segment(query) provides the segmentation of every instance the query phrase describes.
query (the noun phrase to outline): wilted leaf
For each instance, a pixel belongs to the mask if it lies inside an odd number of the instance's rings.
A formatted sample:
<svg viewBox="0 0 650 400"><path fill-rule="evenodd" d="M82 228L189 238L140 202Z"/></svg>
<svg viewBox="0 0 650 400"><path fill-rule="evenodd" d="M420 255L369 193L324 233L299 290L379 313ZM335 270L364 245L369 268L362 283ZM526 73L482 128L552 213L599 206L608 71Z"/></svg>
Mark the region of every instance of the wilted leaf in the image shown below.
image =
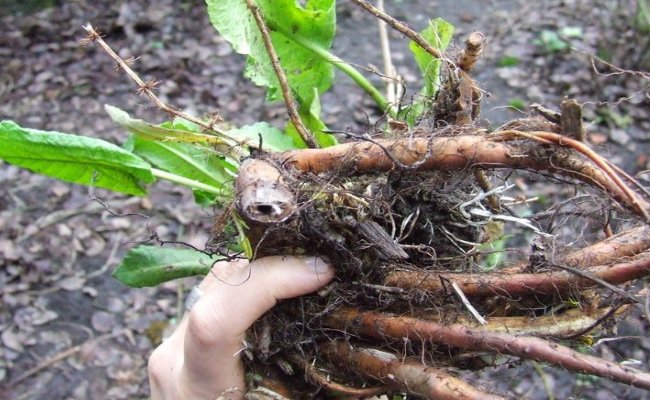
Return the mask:
<svg viewBox="0 0 650 400"><path fill-rule="evenodd" d="M105 105L104 108L114 122L126 130L144 139L163 141L173 141L194 144L200 144L219 145L224 143L224 140L216 136L200 133L200 127L185 121L181 123L169 123L159 126L151 124L143 120L133 118L126 112L114 106Z"/></svg>

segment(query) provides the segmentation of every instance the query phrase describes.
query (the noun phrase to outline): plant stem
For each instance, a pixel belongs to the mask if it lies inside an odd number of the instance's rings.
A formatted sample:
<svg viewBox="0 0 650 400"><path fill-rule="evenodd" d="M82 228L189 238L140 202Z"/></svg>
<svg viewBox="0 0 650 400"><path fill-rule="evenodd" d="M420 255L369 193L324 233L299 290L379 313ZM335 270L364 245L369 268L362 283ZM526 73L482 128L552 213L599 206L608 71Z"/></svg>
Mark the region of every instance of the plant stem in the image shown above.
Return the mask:
<svg viewBox="0 0 650 400"><path fill-rule="evenodd" d="M360 87L368 93L382 110L389 113L392 117L396 117L396 108L382 95L381 91L377 88L358 71L353 67L337 56L326 50L316 45L305 37L294 34L285 28L267 20L270 28L279 32L291 39L296 43L309 50L324 60L330 63L348 76Z"/></svg>
<svg viewBox="0 0 650 400"><path fill-rule="evenodd" d="M281 88L283 97L291 122L302 139L309 148L315 148L319 147L316 143L312 133L306 128L301 119L285 73L279 59L276 51L272 43L270 34L265 21L259 9L253 0L246 0L247 5L249 10L253 16L258 27L265 47Z"/></svg>
<svg viewBox="0 0 650 400"><path fill-rule="evenodd" d="M165 179L170 181L176 183L189 187L193 189L201 190L207 192L223 197L225 195L223 190L207 184L198 181L174 174L161 170L155 168L151 168L152 174L158 178Z"/></svg>

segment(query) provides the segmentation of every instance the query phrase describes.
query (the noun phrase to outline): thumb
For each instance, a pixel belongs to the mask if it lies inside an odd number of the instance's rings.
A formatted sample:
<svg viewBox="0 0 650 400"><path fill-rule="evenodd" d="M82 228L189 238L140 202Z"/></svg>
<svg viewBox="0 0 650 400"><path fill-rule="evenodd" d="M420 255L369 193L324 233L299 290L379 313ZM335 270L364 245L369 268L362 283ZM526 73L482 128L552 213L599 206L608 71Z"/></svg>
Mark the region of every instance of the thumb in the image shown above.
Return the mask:
<svg viewBox="0 0 650 400"><path fill-rule="evenodd" d="M216 320L206 322L212 325L212 330L223 328L231 335L242 335L253 323L276 304L278 300L287 299L313 292L328 283L334 277L334 271L330 264L317 257L272 256L258 259L248 264L238 263L217 263L200 287L204 292L204 296L192 309L197 308L199 313Z"/></svg>
<svg viewBox="0 0 650 400"><path fill-rule="evenodd" d="M228 366L235 366L238 362L237 355L242 347L245 331L258 319L281 299L287 299L312 292L326 284L334 277L334 270L329 264L317 257L288 257L275 256L258 259L250 263L216 263L211 272L199 286L204 296L190 309L184 344L185 356L184 371L189 381L206 377L216 377L227 374Z"/></svg>

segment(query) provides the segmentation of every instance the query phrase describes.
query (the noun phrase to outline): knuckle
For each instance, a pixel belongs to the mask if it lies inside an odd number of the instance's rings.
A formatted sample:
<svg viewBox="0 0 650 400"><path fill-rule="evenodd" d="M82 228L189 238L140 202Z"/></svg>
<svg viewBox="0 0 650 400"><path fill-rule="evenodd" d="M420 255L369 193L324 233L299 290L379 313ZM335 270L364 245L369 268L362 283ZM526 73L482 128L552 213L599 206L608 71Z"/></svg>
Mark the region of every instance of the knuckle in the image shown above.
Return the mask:
<svg viewBox="0 0 650 400"><path fill-rule="evenodd" d="M147 366L150 380L152 385L161 386L162 382L166 381L166 376L169 372L171 368L169 357L164 349L160 346L154 350L149 357Z"/></svg>
<svg viewBox="0 0 650 400"><path fill-rule="evenodd" d="M224 330L224 323L228 323L221 317L222 313L217 310L207 307L207 303L199 301L189 312L187 329L186 333L187 337L199 346L212 347L220 343L225 335Z"/></svg>

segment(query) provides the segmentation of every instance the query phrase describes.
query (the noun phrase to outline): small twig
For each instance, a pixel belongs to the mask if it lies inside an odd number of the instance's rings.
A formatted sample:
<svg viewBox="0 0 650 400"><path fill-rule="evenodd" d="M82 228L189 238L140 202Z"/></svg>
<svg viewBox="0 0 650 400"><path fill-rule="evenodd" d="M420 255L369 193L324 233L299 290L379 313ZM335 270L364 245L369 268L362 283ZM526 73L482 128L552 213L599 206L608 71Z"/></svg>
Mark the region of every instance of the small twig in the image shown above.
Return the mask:
<svg viewBox="0 0 650 400"><path fill-rule="evenodd" d="M579 52L589 57L591 62L593 71L598 75L604 77L614 76L627 74L632 76L641 78L650 79L650 72L625 69L612 64L595 55L591 54L579 49L572 47L571 50L574 51ZM610 73L606 73L599 71L596 65L596 60L602 64L615 71Z"/></svg>
<svg viewBox="0 0 650 400"><path fill-rule="evenodd" d="M119 260L116 256L117 252L120 247L123 234L118 231L117 236L114 240L114 244L111 249L110 253L105 262L100 268L86 275L86 280L92 279L105 273L111 265L115 262Z"/></svg>
<svg viewBox="0 0 650 400"><path fill-rule="evenodd" d="M493 187L487 176L485 170L479 169L474 169L474 177L477 183L482 190L486 193L492 191ZM501 213L501 204L499 198L495 194L491 194L487 196L488 204L491 210L496 213Z"/></svg>
<svg viewBox="0 0 650 400"><path fill-rule="evenodd" d="M102 206L106 212L115 217L130 217L135 216L140 217L146 220L149 220L150 216L140 213L120 213L112 210L108 204L96 196L94 195L93 191L94 187L92 185L89 189L89 199L96 202ZM123 205L129 205L129 201L125 201Z"/></svg>
<svg viewBox="0 0 650 400"><path fill-rule="evenodd" d="M405 35L420 47L434 57L453 65L453 62L443 56L443 54L429 43L419 34L410 28L404 23L394 18L371 4L365 0L353 0L351 1L371 14L385 22L394 29Z"/></svg>
<svg viewBox="0 0 650 400"><path fill-rule="evenodd" d="M601 345L605 343L623 340L633 340L650 341L650 338L642 336L615 336L617 337L604 338L600 339L590 347L596 347Z"/></svg>
<svg viewBox="0 0 650 400"><path fill-rule="evenodd" d="M648 290L648 286L647 282L644 286L646 291L646 296L644 304L644 308L645 316L648 322L650 322L650 290Z"/></svg>
<svg viewBox="0 0 650 400"><path fill-rule="evenodd" d="M20 375L9 383L9 387L12 387L45 369L81 351L86 345L98 343L124 334L128 332L126 328L119 331L97 337L97 338L87 340L87 341L79 345L74 346L58 353L46 359L42 362Z"/></svg>
<svg viewBox="0 0 650 400"><path fill-rule="evenodd" d="M507 184L493 188L488 189L490 190L486 190L482 187L483 191L473 198L465 202L461 203L458 207L460 213L467 219L471 218L470 214L464 209L473 204L477 204L484 199L490 196L506 192L514 186L513 184Z"/></svg>
<svg viewBox="0 0 650 400"><path fill-rule="evenodd" d="M638 196L626 185L607 161L582 142L550 132L529 132L513 131L501 131L497 135L506 137L511 135L528 138L546 144L554 144L560 146L566 146L572 148L586 157L599 167L602 172L607 175L628 199L634 207L644 218L646 222L650 222L650 215L646 209L640 204Z"/></svg>
<svg viewBox="0 0 650 400"><path fill-rule="evenodd" d="M485 319L480 314L473 306L469 301L457 283L452 281L451 285L453 289L463 304L470 312L479 323L479 324L484 325L487 323Z"/></svg>
<svg viewBox="0 0 650 400"><path fill-rule="evenodd" d="M314 148L318 147L311 132L305 127L301 119L284 70L281 65L276 51L273 46L269 31L263 17L260 12L259 7L255 4L254 0L246 0L247 6L254 18L260 32L265 47L278 80L289 116L290 120L305 143L310 148Z"/></svg>
<svg viewBox="0 0 650 400"><path fill-rule="evenodd" d="M516 223L534 231L537 234L544 237L553 237L554 235L543 231L532 224L530 220L523 218L515 217L510 215L498 214L494 214L487 210L480 208L472 208L469 212L470 215L478 216L486 218L510 222Z"/></svg>
<svg viewBox="0 0 650 400"><path fill-rule="evenodd" d="M247 144L253 147L256 147L246 141L239 140L227 135L225 131L215 126L214 122L206 122L200 119L185 113L180 110L169 105L160 100L152 91L160 82L153 79L145 82L138 75L129 65L131 61L126 61L115 52L102 38L99 32L89 23L82 27L88 33L87 37L81 40L80 44L84 46L94 42L98 44L138 86L137 93L148 97L159 109L171 115L184 119L233 142L239 144Z"/></svg>
<svg viewBox="0 0 650 400"><path fill-rule="evenodd" d="M375 290L379 292L383 292L397 294L402 294L406 293L406 290L397 287L391 286L380 285L367 283L356 281L352 283L355 284Z"/></svg>
<svg viewBox="0 0 650 400"><path fill-rule="evenodd" d="M560 124L561 120L561 114L558 112L551 109L545 107L537 103L529 104L529 108L538 113L542 117L548 121L555 124Z"/></svg>
<svg viewBox="0 0 650 400"><path fill-rule="evenodd" d="M126 200L116 200L108 202L110 204L100 203L99 204L90 202L78 207L72 209L55 211L44 216L35 221L32 225L33 229L26 230L26 233L16 239L17 243L23 242L47 227L81 214L94 213L104 209L108 210L107 206L114 207L121 207L138 203L142 200L134 197Z"/></svg>

